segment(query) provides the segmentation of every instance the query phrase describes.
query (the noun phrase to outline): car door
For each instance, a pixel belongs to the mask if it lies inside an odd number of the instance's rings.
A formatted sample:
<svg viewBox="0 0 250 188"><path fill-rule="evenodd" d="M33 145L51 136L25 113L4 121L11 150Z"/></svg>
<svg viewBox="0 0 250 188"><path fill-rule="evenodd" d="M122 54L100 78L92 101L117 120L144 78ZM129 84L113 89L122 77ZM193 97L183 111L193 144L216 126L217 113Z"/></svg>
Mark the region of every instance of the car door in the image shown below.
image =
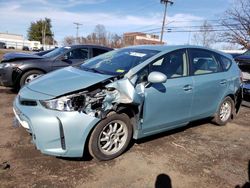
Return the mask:
<svg viewBox="0 0 250 188"><path fill-rule="evenodd" d="M187 54L185 48L180 50L174 51L166 54L152 63L149 68L151 72L156 71L164 73L167 77L167 82L160 84L152 84L145 88L145 99L143 107L143 114L142 133L145 135L149 135L158 132L176 127L185 124L189 120L193 94L193 80L188 75L188 69Z"/></svg>
<svg viewBox="0 0 250 188"><path fill-rule="evenodd" d="M190 61L189 59L191 69L191 73L194 83L194 98L191 110L191 116L195 119L204 118L212 115L215 113L216 109L223 98L227 89L230 78L228 73L223 71L222 72L222 68L217 58L216 59L217 54L213 52L208 50L198 49L189 49L189 55Z"/></svg>
<svg viewBox="0 0 250 188"><path fill-rule="evenodd" d="M54 61L52 65L53 69L54 70L68 66L73 66L78 65L84 62L84 60L89 59L89 48L75 48L63 54Z"/></svg>

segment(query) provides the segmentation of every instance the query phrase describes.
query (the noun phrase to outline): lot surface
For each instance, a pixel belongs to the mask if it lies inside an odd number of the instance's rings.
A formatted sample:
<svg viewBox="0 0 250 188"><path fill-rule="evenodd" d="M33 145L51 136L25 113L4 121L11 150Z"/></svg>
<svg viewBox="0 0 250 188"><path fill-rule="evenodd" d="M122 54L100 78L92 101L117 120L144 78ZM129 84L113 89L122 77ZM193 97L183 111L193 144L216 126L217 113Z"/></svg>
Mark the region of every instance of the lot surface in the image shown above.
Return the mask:
<svg viewBox="0 0 250 188"><path fill-rule="evenodd" d="M242 106L239 116L226 126L220 127L209 123L209 121L201 121L192 123L187 127L148 138L135 143L130 147L128 151L118 158L107 162L98 162L94 160L68 159L58 158L44 155L37 151L31 142L31 138L27 132L21 127L17 128L12 127L13 114L12 109L12 102L17 93L3 87L0 88L0 187L31 187L35 188L44 187L76 187L80 188L93 187L155 187L163 182L166 187L212 187L234 188L237 184L241 186L248 181L248 175L247 170L250 157L250 107ZM1 164L6 161L8 163Z"/></svg>

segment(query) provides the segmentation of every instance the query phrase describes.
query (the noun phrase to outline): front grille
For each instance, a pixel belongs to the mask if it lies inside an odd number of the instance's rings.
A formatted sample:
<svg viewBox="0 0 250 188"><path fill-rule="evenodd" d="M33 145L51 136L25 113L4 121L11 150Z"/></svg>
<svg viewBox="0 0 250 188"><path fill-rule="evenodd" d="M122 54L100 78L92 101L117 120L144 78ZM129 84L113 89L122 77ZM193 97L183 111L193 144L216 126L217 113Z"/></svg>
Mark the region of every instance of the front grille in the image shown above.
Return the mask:
<svg viewBox="0 0 250 188"><path fill-rule="evenodd" d="M26 99L22 99L19 95L19 101L21 105L30 106L37 106L37 102L33 100Z"/></svg>
<svg viewBox="0 0 250 188"><path fill-rule="evenodd" d="M19 102L22 103L20 104L27 106L37 106L37 102L36 101L24 100Z"/></svg>

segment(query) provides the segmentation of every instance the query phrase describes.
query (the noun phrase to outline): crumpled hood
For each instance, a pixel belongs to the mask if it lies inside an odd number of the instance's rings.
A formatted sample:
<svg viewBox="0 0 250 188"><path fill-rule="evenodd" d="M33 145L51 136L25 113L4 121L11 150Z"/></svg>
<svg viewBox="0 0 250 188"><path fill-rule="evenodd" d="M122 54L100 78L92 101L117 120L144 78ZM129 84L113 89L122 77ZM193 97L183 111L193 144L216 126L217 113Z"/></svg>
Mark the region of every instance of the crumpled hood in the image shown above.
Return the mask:
<svg viewBox="0 0 250 188"><path fill-rule="evenodd" d="M67 67L44 75L34 80L26 86L30 89L37 92L53 96L58 96L75 91L83 89L105 80L112 77L111 75L98 74L98 73L91 72L85 71L72 67Z"/></svg>
<svg viewBox="0 0 250 188"><path fill-rule="evenodd" d="M8 53L3 56L2 62L5 62L17 60L32 59L42 59L43 57L33 54L23 53L13 52L15 53Z"/></svg>

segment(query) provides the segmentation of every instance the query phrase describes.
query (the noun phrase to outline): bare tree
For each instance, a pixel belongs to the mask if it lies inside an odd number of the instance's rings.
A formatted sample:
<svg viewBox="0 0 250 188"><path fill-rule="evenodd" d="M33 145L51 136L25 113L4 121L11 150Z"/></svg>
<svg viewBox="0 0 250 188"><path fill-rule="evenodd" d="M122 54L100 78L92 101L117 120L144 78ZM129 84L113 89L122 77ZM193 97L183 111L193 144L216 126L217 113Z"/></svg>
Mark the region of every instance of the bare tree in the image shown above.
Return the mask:
<svg viewBox="0 0 250 188"><path fill-rule="evenodd" d="M196 45L202 45L200 46L210 47L215 43L216 39L216 35L213 31L213 26L206 21L204 21L204 22L200 28L200 30L196 33L193 35L192 39L192 43Z"/></svg>
<svg viewBox="0 0 250 188"><path fill-rule="evenodd" d="M118 35L115 33L110 33L109 42L109 46L113 48L121 48L123 45L122 41L122 37Z"/></svg>
<svg viewBox="0 0 250 188"><path fill-rule="evenodd" d="M75 38L72 36L68 36L64 38L63 41L63 45L71 45L75 43Z"/></svg>
<svg viewBox="0 0 250 188"><path fill-rule="evenodd" d="M228 31L225 32L221 35L224 40L224 41L232 43L241 45L245 48L250 49L250 1L248 0L234 0L234 2L233 7L229 9L225 12L224 17L226 19L222 19L221 24L226 27Z"/></svg>
<svg viewBox="0 0 250 188"><path fill-rule="evenodd" d="M94 32L96 35L98 42L98 44L105 45L107 45L107 33L106 29L104 25L99 24L95 26Z"/></svg>
<svg viewBox="0 0 250 188"><path fill-rule="evenodd" d="M79 37L79 43L82 44L95 44L102 45L114 48L119 48L123 46L123 41L122 37L121 37L115 33L113 33L107 32L105 26L99 24L98 26L97 24L93 32L89 34L85 37ZM76 39L72 36L68 36L64 38L63 43L65 45L70 45L74 44L75 40Z"/></svg>

